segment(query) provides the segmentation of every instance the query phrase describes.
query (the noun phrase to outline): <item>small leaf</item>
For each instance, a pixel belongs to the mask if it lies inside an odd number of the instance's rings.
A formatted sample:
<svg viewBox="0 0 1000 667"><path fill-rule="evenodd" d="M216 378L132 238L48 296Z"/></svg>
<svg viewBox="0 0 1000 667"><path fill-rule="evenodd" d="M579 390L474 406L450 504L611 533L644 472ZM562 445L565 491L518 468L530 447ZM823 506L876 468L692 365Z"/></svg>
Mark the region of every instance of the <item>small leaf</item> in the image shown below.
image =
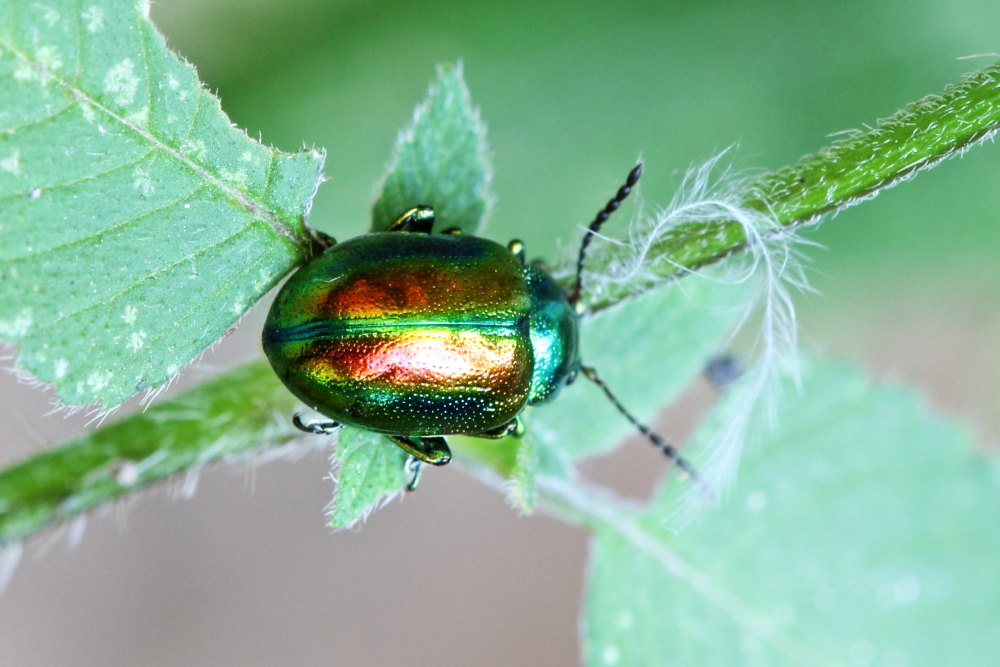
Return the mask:
<svg viewBox="0 0 1000 667"><path fill-rule="evenodd" d="M745 665L828 664L995 664L1000 658L1000 641L995 631L995 611L1000 601L1000 526L994 518L1000 480L995 462L972 454L969 435L944 419L928 415L922 402L906 389L874 386L856 371L835 362L806 362L801 394L788 386L778 431L746 456L736 487L720 512L707 514L702 523L674 536L661 523L674 504L672 487L645 518L604 512L595 543L585 621L585 650L588 664L736 664ZM696 439L707 440L713 426L707 425Z"/></svg>
<svg viewBox="0 0 1000 667"><path fill-rule="evenodd" d="M261 296L308 255L309 243L303 220L320 177L323 155L313 150L289 156L266 148L232 127L216 99L202 88L193 69L170 52L144 13L148 3L131 0L52 1L0 0L0 171L0 203L4 219L0 234L0 337L21 344L16 363L42 381L53 383L63 404L113 407L136 392L160 386L228 329Z"/></svg>
<svg viewBox="0 0 1000 667"><path fill-rule="evenodd" d="M299 403L288 393L266 362L259 361L226 373L167 400L160 401L142 413L128 417L53 450L41 453L0 472L0 545L10 543L144 487L182 473L193 479L204 465L240 456L255 450L285 445L303 437L287 418ZM262 456L273 456L275 451L263 451Z"/></svg>
<svg viewBox="0 0 1000 667"><path fill-rule="evenodd" d="M408 480L405 465L407 454L382 435L351 428L343 428L339 435L339 444L336 456L340 463L337 486L329 514L330 525L337 528L347 527L366 517L370 512L402 491Z"/></svg>
<svg viewBox="0 0 1000 667"><path fill-rule="evenodd" d="M462 66L439 66L436 80L431 86L424 101L416 109L411 125L400 133L392 160L378 199L373 206L373 230L383 230L405 211L417 205L433 206L436 214L436 229L459 227L466 233L475 233L480 229L491 199L489 191L492 171L486 141L486 130L463 79Z"/></svg>

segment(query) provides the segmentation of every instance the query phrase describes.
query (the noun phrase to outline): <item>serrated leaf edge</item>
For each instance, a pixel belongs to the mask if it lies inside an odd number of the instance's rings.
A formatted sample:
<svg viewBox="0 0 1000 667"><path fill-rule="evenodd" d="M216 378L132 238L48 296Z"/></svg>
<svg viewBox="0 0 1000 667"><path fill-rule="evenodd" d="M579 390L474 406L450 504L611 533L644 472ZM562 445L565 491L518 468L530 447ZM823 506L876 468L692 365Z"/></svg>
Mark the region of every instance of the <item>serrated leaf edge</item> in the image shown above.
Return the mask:
<svg viewBox="0 0 1000 667"><path fill-rule="evenodd" d="M71 94L77 102L91 106L140 137L145 141L191 170L198 176L245 210L254 218L266 222L274 232L286 238L306 256L309 251L309 241L296 233L273 211L263 206L238 188L228 184L200 164L160 139L147 129L112 110L77 86L71 83L5 40L0 40L0 45L19 59L35 68L47 78ZM325 151L308 149L321 160L315 188L322 182L322 162L325 158ZM215 103L220 113L224 113L218 98L202 87L199 80L200 93ZM273 159L280 155L293 155L265 146ZM163 48L174 57L180 58L163 44ZM187 66L192 65L181 59ZM248 141L255 141L248 136ZM144 63L147 58L144 52Z"/></svg>

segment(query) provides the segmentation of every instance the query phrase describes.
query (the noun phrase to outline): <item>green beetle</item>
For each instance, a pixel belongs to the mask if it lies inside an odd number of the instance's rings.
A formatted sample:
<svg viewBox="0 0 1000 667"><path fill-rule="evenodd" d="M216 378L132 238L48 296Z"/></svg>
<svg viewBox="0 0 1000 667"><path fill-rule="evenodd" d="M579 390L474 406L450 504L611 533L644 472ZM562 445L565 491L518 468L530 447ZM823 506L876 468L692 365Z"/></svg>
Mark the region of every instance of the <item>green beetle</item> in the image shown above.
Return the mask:
<svg viewBox="0 0 1000 667"><path fill-rule="evenodd" d="M590 367L582 366L578 351L581 278L584 257L591 237L629 194L642 173L639 164L590 225L579 250L575 288L566 294L539 262L525 263L523 244L514 240L505 246L452 229L433 234L434 213L430 207L418 206L403 213L385 232L369 233L331 247L301 268L283 285L269 312L262 335L264 351L280 379L302 402L333 421L303 423L297 414L293 421L300 430L328 434L345 424L384 434L411 455L409 490L416 487L421 462L444 466L452 457L444 436L460 434L493 439L523 432L519 415L527 405L545 404L580 373L597 383L621 412L686 472L695 473L674 449L629 414Z"/></svg>

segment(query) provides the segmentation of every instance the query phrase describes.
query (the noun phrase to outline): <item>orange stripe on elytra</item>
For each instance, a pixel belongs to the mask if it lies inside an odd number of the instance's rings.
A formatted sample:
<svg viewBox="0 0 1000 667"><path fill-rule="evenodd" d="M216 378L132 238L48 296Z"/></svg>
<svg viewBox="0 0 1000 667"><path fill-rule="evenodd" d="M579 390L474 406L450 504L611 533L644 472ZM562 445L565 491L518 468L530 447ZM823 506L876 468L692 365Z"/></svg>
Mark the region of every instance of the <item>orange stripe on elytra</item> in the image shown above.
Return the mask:
<svg viewBox="0 0 1000 667"><path fill-rule="evenodd" d="M463 388L477 388L504 393L525 385L530 373L529 354L523 343L517 339L486 335L472 331L419 330L400 332L390 336L373 336L341 341L325 348L322 354L304 360L310 371L327 376L336 381L398 386L402 389L419 387L443 390Z"/></svg>
<svg viewBox="0 0 1000 667"><path fill-rule="evenodd" d="M512 282L513 276L505 279L495 275L478 273L467 268L451 270L424 266L410 267L390 267L347 278L341 284L333 283L321 294L317 310L329 318L375 318L419 314L432 316L436 313L447 314L456 312L482 312L488 316L498 311L510 310L516 303L523 286Z"/></svg>

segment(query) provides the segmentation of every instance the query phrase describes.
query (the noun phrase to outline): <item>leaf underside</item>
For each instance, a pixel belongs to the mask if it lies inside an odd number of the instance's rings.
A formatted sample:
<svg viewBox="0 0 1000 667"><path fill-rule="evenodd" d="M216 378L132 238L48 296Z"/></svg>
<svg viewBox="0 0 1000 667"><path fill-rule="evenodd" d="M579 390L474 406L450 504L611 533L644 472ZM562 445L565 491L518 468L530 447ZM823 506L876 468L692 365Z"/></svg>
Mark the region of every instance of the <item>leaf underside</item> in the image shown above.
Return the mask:
<svg viewBox="0 0 1000 667"><path fill-rule="evenodd" d="M386 498L401 492L407 481L405 470L406 453L385 437L354 429L345 429L340 432L336 456L339 462L338 479L335 496L329 511L329 522L332 527L339 528L348 527L363 519Z"/></svg>
<svg viewBox="0 0 1000 667"><path fill-rule="evenodd" d="M323 155L315 151L284 155L259 144L231 125L217 99L202 88L193 69L170 52L146 16L144 4L119 0L29 2L25 0L0 0L0 337L21 346L15 363L39 380L55 385L58 398L64 405L110 408L137 392L162 386L182 367L223 334L261 296L308 255L303 219L320 177Z"/></svg>
<svg viewBox="0 0 1000 667"><path fill-rule="evenodd" d="M668 485L659 501L643 514L607 516L596 532L585 616L585 653L589 664L805 665L850 664L994 664L1000 657L1000 644L994 631L996 591L1000 589L1000 529L992 517L1000 480L995 462L972 454L969 435L949 421L930 415L912 391L875 385L844 364L816 361L805 364L801 394L789 386L776 430L746 456L736 485L721 509L679 535L667 531L663 522L673 509L678 485ZM724 411L722 405L695 438L706 441Z"/></svg>

